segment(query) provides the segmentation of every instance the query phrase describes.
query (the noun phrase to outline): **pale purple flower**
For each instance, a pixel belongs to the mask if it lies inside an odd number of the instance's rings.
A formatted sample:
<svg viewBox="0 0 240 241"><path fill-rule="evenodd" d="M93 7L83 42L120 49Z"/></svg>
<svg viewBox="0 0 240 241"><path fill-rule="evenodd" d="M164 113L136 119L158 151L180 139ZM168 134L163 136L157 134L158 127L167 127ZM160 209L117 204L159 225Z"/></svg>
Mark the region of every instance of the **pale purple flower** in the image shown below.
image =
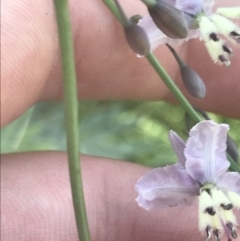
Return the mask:
<svg viewBox="0 0 240 241"><path fill-rule="evenodd" d="M151 51L155 50L158 46L167 43L171 45L179 45L188 40L194 38L199 38L204 41L206 47L214 63L223 64L229 67L230 63L230 58L232 55L232 49L228 47L223 39L218 35L223 35L231 41L236 43L240 43L240 30L238 26L229 19L230 18L240 19L240 6L235 7L231 8L218 8L214 14L212 9L215 1L213 0L159 0L175 5L175 7L182 11L188 23L189 29L189 33L187 39L172 39L168 37L160 30L157 27L150 16L150 15L145 16L140 20L138 24L145 30L149 38L151 45Z"/></svg>
<svg viewBox="0 0 240 241"><path fill-rule="evenodd" d="M179 206L189 206L198 200L199 216L199 230L207 233L207 240L210 240L212 236L217 240L225 233L229 239L238 237L236 230L238 224L233 212L233 208L240 208L240 174L236 172L226 172L230 164L226 157L226 142L227 132L229 128L227 124L218 124L210 120L199 122L191 129L189 137L186 143L174 132L170 131L170 140L173 147L178 158L177 164L151 170L137 181L135 188L139 195L136 200L139 206L148 210L155 208Z"/></svg>

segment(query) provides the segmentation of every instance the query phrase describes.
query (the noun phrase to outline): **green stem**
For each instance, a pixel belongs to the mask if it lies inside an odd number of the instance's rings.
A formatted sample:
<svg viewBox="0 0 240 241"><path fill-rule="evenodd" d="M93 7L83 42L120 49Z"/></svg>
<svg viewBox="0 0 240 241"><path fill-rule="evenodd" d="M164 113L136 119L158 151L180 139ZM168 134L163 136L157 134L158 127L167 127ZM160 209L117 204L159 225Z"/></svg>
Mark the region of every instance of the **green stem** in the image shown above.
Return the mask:
<svg viewBox="0 0 240 241"><path fill-rule="evenodd" d="M189 115L196 123L201 121L204 119L200 117L200 116L194 109L179 89L171 78L160 64L156 57L151 53L150 53L146 56L145 56L149 62L158 74L169 89L180 103L185 110Z"/></svg>
<svg viewBox="0 0 240 241"><path fill-rule="evenodd" d="M111 11L116 18L117 18L119 22L123 25L121 12L119 11L118 7L114 1L112 0L103 0L103 1Z"/></svg>
<svg viewBox="0 0 240 241"><path fill-rule="evenodd" d="M240 165L233 160L231 156L227 153L227 157L230 163L231 164L229 169L231 170L229 171L235 171L240 173Z"/></svg>
<svg viewBox="0 0 240 241"><path fill-rule="evenodd" d="M149 62L167 86L172 93L180 103L185 110L189 115L196 123L202 121L203 119L195 110L185 97L181 92L177 86L164 69L160 64L156 57L151 53L144 57L146 57ZM228 159L231 165L230 168L231 171L236 171L240 173L240 166L233 160L229 154L227 154Z"/></svg>
<svg viewBox="0 0 240 241"><path fill-rule="evenodd" d="M161 65L155 56L151 53L149 53L149 54L145 56L149 62L163 81L167 86L172 93L180 103L185 110L193 120L197 123L203 120L203 119L195 110L182 93L174 82ZM118 9L115 4L113 0L103 0L105 3L109 8L113 14L120 22L121 24L121 17ZM230 169L234 171L238 171L240 174L240 166L227 154L229 162L231 163L231 165Z"/></svg>
<svg viewBox="0 0 240 241"><path fill-rule="evenodd" d="M82 241L90 241L90 237L86 212L83 189L80 161L79 139L78 138L79 133L78 126L78 109L77 86L75 66L74 58L73 41L71 27L69 10L68 5L68 0L55 0L55 5L59 36L61 52L64 84L64 96L65 118L66 129L67 139L67 148L69 171L71 186L74 209L79 238Z"/></svg>

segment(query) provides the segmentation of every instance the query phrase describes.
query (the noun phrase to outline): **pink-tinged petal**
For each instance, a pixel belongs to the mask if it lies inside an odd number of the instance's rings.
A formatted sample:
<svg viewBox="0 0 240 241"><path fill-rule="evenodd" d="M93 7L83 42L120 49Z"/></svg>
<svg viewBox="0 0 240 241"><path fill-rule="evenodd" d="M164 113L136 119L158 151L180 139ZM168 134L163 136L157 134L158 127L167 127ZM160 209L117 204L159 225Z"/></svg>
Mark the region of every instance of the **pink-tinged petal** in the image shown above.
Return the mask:
<svg viewBox="0 0 240 241"><path fill-rule="evenodd" d="M203 10L206 15L210 15L212 13L212 9L215 1L213 0L176 0L175 6L179 9L183 11L185 13L187 13L191 15L195 16L202 12Z"/></svg>
<svg viewBox="0 0 240 241"><path fill-rule="evenodd" d="M236 193L240 195L240 174L236 172L226 172L222 174L217 178L217 186L223 190L227 192L227 191L231 191Z"/></svg>
<svg viewBox="0 0 240 241"><path fill-rule="evenodd" d="M153 21L150 15L146 15L148 16L144 16L141 20L140 19L138 25L144 29L148 37L150 44L151 52L152 52L161 45L168 43L168 44L173 45L180 45L192 38L198 38L200 37L200 33L199 29L189 30L188 37L184 39L172 39L168 37L159 29L158 28Z"/></svg>
<svg viewBox="0 0 240 241"><path fill-rule="evenodd" d="M153 51L159 46L163 44L167 43L167 41L168 37L159 29L158 28L153 21L150 15L148 15L139 20L139 21L138 25L144 29L149 39L150 43L151 52Z"/></svg>
<svg viewBox="0 0 240 241"><path fill-rule="evenodd" d="M194 126L190 131L190 135L186 143L186 147L184 152L186 159L186 165L185 163L186 170L195 180L203 184L206 183L215 183L219 175L225 172L228 168L230 164L226 157L226 144L227 132L230 127L226 124L218 124L213 121L207 120L209 121L203 121Z"/></svg>
<svg viewBox="0 0 240 241"><path fill-rule="evenodd" d="M185 169L185 165L186 159L184 153L185 146L185 142L181 139L181 137L177 135L178 134L171 130L169 133L169 138L172 146L177 156L178 160L178 167L181 169Z"/></svg>
<svg viewBox="0 0 240 241"><path fill-rule="evenodd" d="M192 29L198 28L197 17L204 12L204 14L208 16L212 14L212 8L214 4L214 0L176 0L175 6L182 11L185 15L185 17L189 25L189 28Z"/></svg>
<svg viewBox="0 0 240 241"><path fill-rule="evenodd" d="M189 176L185 170L181 170L175 165L172 165L161 168L157 168L150 171L145 175L138 180L135 187L136 191L140 194L136 200L140 206L148 210L155 208L160 208L166 206L188 205L192 204L196 197L199 193L199 185Z"/></svg>
<svg viewBox="0 0 240 241"><path fill-rule="evenodd" d="M202 12L203 8L203 1L205 0L176 0L175 6L179 9L185 13L187 13L191 15L195 16Z"/></svg>
<svg viewBox="0 0 240 241"><path fill-rule="evenodd" d="M213 11L212 12L213 5L214 7L215 1L213 0L204 0L203 7L204 13L207 15L211 15Z"/></svg>

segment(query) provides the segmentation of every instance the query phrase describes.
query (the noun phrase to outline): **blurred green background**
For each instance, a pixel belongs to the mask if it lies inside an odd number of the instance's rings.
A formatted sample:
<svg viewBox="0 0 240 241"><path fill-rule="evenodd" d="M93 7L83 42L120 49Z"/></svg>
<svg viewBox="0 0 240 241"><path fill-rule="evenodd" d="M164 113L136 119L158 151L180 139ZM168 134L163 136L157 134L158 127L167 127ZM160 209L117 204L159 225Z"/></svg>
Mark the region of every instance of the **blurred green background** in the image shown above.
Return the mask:
<svg viewBox="0 0 240 241"><path fill-rule="evenodd" d="M187 138L187 131L185 121L185 113L181 107L173 106L164 102L114 101L102 101L100 102L81 102L79 106L79 121L80 127L79 134L81 149L82 153L126 160L143 164L149 166L156 167L175 162L176 158L170 145L168 138L168 132L172 129L185 139ZM63 103L44 102L36 105L30 109L18 119L1 130L1 153L17 152L39 150L66 150L66 144L64 127L63 108ZM210 114L211 118L218 122L228 123L231 128L229 133L236 143L240 152L240 121L212 114Z"/></svg>

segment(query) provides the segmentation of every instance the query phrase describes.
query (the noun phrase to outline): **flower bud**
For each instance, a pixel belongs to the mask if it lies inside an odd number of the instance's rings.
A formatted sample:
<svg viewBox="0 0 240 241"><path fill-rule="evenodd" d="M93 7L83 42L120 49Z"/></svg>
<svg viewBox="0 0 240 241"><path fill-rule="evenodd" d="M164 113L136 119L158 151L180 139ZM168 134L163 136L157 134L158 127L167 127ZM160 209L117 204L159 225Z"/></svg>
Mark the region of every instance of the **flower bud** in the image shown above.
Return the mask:
<svg viewBox="0 0 240 241"><path fill-rule="evenodd" d="M179 65L180 69L180 71L183 83L186 88L191 95L197 98L204 98L206 94L206 88L204 83L200 76L191 68L185 64L175 50L168 44L166 44L172 53Z"/></svg>
<svg viewBox="0 0 240 241"><path fill-rule="evenodd" d="M180 69L181 73L182 80L186 88L192 96L196 97L197 98L204 98L206 93L206 88L204 83L200 77L194 70L189 67L185 65L185 66Z"/></svg>
<svg viewBox="0 0 240 241"><path fill-rule="evenodd" d="M188 25L186 20L182 12L173 5L166 2L167 1L159 0L141 0L147 5L149 13L151 16L154 22L157 26L164 34L170 38L177 39L182 39L187 37L188 35Z"/></svg>
<svg viewBox="0 0 240 241"><path fill-rule="evenodd" d="M134 23L133 19L128 19L123 10L121 6L117 0L115 0L115 3L119 11L121 18L121 22L124 29L125 36L128 43L132 50L140 57L147 55L150 51L150 42L146 33L143 28L142 28L135 23Z"/></svg>
<svg viewBox="0 0 240 241"><path fill-rule="evenodd" d="M132 23L128 26L124 27L125 36L129 45L134 52L137 53L138 56L143 56L147 55L150 51L150 43L148 37L146 33L141 27L134 23Z"/></svg>

